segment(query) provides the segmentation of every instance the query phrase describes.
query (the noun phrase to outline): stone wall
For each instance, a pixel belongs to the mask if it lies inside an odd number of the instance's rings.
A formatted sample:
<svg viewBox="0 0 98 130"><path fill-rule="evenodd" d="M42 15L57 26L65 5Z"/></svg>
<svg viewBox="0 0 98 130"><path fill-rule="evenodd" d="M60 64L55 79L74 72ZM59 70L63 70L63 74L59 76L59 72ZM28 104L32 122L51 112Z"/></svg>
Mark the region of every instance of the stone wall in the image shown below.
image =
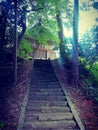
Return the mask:
<svg viewBox="0 0 98 130"><path fill-rule="evenodd" d="M50 59L48 58L52 59L55 59L56 57L56 52L52 50L43 48L37 48L39 49L35 49L34 54L34 58L37 59Z"/></svg>

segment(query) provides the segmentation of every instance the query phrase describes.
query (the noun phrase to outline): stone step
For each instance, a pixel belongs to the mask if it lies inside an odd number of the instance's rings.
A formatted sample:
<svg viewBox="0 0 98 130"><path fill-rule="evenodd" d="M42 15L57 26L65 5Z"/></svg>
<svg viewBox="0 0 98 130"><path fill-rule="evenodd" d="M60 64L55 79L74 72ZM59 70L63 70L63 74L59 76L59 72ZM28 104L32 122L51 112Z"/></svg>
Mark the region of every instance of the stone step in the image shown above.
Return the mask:
<svg viewBox="0 0 98 130"><path fill-rule="evenodd" d="M44 62L40 63L42 62L36 62L38 63L34 63L35 67L46 67L44 68L49 67L51 67L51 64L49 62L45 63ZM35 64L36 64L36 65L35 66Z"/></svg>
<svg viewBox="0 0 98 130"><path fill-rule="evenodd" d="M39 78L35 78L31 80L33 81L37 81L38 80L40 82L58 82L58 80L56 79L49 79L51 78L47 79L43 78L44 79Z"/></svg>
<svg viewBox="0 0 98 130"><path fill-rule="evenodd" d="M31 88L31 91L29 92L55 92L53 93L58 92L63 92L62 89L63 88Z"/></svg>
<svg viewBox="0 0 98 130"><path fill-rule="evenodd" d="M60 88L60 86L59 82L42 82L40 81L33 83L41 86L46 86L44 85L49 86L51 86L49 87L54 86L59 86Z"/></svg>
<svg viewBox="0 0 98 130"><path fill-rule="evenodd" d="M58 79L54 76L47 76L46 76L43 75L37 78L41 79Z"/></svg>
<svg viewBox="0 0 98 130"><path fill-rule="evenodd" d="M26 130L30 130L30 128L34 129L38 129L38 127L44 130L44 129L48 128L53 129L58 129L60 126L60 128L64 128L65 130L68 129L76 128L76 124L75 121L71 120L63 120L61 121L35 121L29 122L31 121L26 121L24 122L24 126L23 130L25 129Z"/></svg>
<svg viewBox="0 0 98 130"><path fill-rule="evenodd" d="M38 112L45 113L43 112L47 113L58 112L69 112L70 110L68 106L61 106L63 107L59 106L42 106L38 107L34 106L33 107L29 108L31 107L26 108L27 112L28 115L30 111L30 115L32 115L32 113Z"/></svg>
<svg viewBox="0 0 98 130"><path fill-rule="evenodd" d="M49 59L46 63L46 61L36 61L33 63L39 65L39 66L43 64L47 64L47 66L52 64L50 63Z"/></svg>
<svg viewBox="0 0 98 130"><path fill-rule="evenodd" d="M57 84L58 86L59 83L56 79L55 81L51 80L45 80L35 79L31 81L36 84Z"/></svg>
<svg viewBox="0 0 98 130"><path fill-rule="evenodd" d="M36 66L33 68L37 69L41 70L39 69L45 69L45 70L53 68L52 69L54 68L52 66L48 66L44 67L46 66L42 66L38 67L40 66Z"/></svg>
<svg viewBox="0 0 98 130"><path fill-rule="evenodd" d="M32 90L33 88L36 89L34 88L41 89L57 89L61 88L60 85L57 85L53 84L55 85L47 84L34 84L30 85L31 87Z"/></svg>
<svg viewBox="0 0 98 130"><path fill-rule="evenodd" d="M49 60L45 60L39 59L40 60L36 59L34 60L34 64L39 64L37 65L43 64L47 64L45 63L50 64L50 61Z"/></svg>
<svg viewBox="0 0 98 130"><path fill-rule="evenodd" d="M38 119L42 121L48 121L61 120L69 120L73 119L73 117L72 113L68 112L64 113L63 112L61 113L42 113L38 114Z"/></svg>
<svg viewBox="0 0 98 130"><path fill-rule="evenodd" d="M29 95L28 99L31 100L36 101L34 100L39 100L39 101L43 100L48 101L46 100L55 101L65 101L65 96L54 96L56 95L52 96L42 95L43 96L39 95L37 96L31 95Z"/></svg>
<svg viewBox="0 0 98 130"><path fill-rule="evenodd" d="M40 77L45 78L43 77L50 78L56 78L56 77L53 73L51 76L48 72L48 76L47 74L40 74L40 75L35 73L35 75L33 72L32 77L32 78L37 77ZM34 77L33 76L34 74Z"/></svg>
<svg viewBox="0 0 98 130"><path fill-rule="evenodd" d="M44 68L49 67L47 68L51 67L52 67L50 63L36 63L36 66L34 63L34 67L37 68L41 68L46 67Z"/></svg>
<svg viewBox="0 0 98 130"><path fill-rule="evenodd" d="M52 106L50 107L55 106L67 106L67 101L52 101L46 100L48 101L42 100L38 100L40 101L36 100L38 101L28 100L27 107L28 108L35 107L33 106L37 107L46 106Z"/></svg>
<svg viewBox="0 0 98 130"><path fill-rule="evenodd" d="M66 129L61 127L57 128L41 128L37 127L39 128L33 128L33 130L79 130L81 129L71 128ZM25 130L27 130L27 128L22 129ZM29 130L32 130L32 128L29 128Z"/></svg>
<svg viewBox="0 0 98 130"><path fill-rule="evenodd" d="M39 79L43 79L41 80L46 79L52 79L50 80L54 79L52 80L57 80L56 76L49 76L51 77L47 76L41 75L43 76L37 77L32 77L32 79L38 78Z"/></svg>
<svg viewBox="0 0 98 130"><path fill-rule="evenodd" d="M34 68L35 71L46 71L53 72L54 71L53 68L49 67L50 68Z"/></svg>
<svg viewBox="0 0 98 130"><path fill-rule="evenodd" d="M40 81L37 79L35 80L31 80L32 85L35 84L46 85L50 84L48 85L60 85L58 81L55 81L47 82L47 79L46 81L44 80L45 81Z"/></svg>
<svg viewBox="0 0 98 130"><path fill-rule="evenodd" d="M41 77L42 76L43 77L47 77L48 74L50 78L51 77L55 77L55 74L53 73L47 72L43 73L45 72L36 72L32 74L36 77L38 76Z"/></svg>
<svg viewBox="0 0 98 130"><path fill-rule="evenodd" d="M69 112L63 113L65 112L61 112L57 113L58 112L52 113L46 113L34 112L36 113L32 112L34 113L31 112L31 115L26 114L25 119L27 121L33 122L32 121L32 120L35 121L53 121L66 120L72 120L73 119L73 115Z"/></svg>
<svg viewBox="0 0 98 130"><path fill-rule="evenodd" d="M53 81L58 82L57 78L52 78L42 77L38 77L38 80L45 81L45 80L48 81L52 82Z"/></svg>
<svg viewBox="0 0 98 130"><path fill-rule="evenodd" d="M52 91L48 92L50 91L39 92L33 91L35 92L30 92L30 95L39 96L64 96L64 93L62 92L54 92Z"/></svg>
<svg viewBox="0 0 98 130"><path fill-rule="evenodd" d="M49 74L46 73L44 74L40 74L39 78L40 77L44 77L49 78L47 77L52 78L56 78L56 76L53 72L53 74L47 73ZM35 73L34 77L35 75L35 77L39 75ZM33 74L34 74L34 73L33 72Z"/></svg>
<svg viewBox="0 0 98 130"><path fill-rule="evenodd" d="M30 91L34 90L35 89L39 90L40 89L55 89L53 90L57 89L60 89L60 86L58 85L40 85L42 86L38 85L36 86L32 85L30 89Z"/></svg>
<svg viewBox="0 0 98 130"><path fill-rule="evenodd" d="M40 74L47 74L52 75L53 74L54 76L54 72L52 71L48 71L47 69L47 71L35 70L34 68L33 73Z"/></svg>
<svg viewBox="0 0 98 130"><path fill-rule="evenodd" d="M49 73L49 74L52 73L54 74L54 69L53 71L50 67L50 69L34 69L34 72L38 72Z"/></svg>
<svg viewBox="0 0 98 130"><path fill-rule="evenodd" d="M34 68L33 73L39 74L42 73L48 74L46 73L49 72L49 75L52 74L54 75L54 71L52 70L47 70L49 69L45 70L39 70L35 69Z"/></svg>

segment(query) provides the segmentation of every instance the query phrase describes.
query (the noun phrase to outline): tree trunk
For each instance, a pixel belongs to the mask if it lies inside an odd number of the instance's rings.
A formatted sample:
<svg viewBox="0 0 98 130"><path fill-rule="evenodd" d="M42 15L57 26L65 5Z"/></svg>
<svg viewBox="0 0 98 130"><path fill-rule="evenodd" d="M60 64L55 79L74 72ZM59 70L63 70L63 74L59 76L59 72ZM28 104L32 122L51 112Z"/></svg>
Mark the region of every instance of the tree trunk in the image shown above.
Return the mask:
<svg viewBox="0 0 98 130"><path fill-rule="evenodd" d="M2 16L0 18L0 31L1 29L0 34L0 63L1 65L4 60L5 56L4 48L5 42L5 35L7 22L7 17L6 10L3 10L2 12Z"/></svg>
<svg viewBox="0 0 98 130"><path fill-rule="evenodd" d="M15 26L14 31L15 29L14 38L14 54L13 52L14 56L14 86L16 86L17 80L17 40L18 42L17 33L17 0L13 1L15 2L15 24L14 22Z"/></svg>
<svg viewBox="0 0 98 130"><path fill-rule="evenodd" d="M26 22L22 22L24 21L22 20L21 19L22 23L21 21L22 25L22 30L18 37L18 47L25 33L26 29ZM26 17L25 20L26 21Z"/></svg>
<svg viewBox="0 0 98 130"><path fill-rule="evenodd" d="M73 82L72 80L73 86L74 84L77 88L78 87L79 79L79 74L78 59L78 23L79 9L79 1L78 0L74 0L74 9L73 24L73 47L72 60L73 64L72 68L73 72L72 70L73 76Z"/></svg>
<svg viewBox="0 0 98 130"><path fill-rule="evenodd" d="M59 34L60 44L59 46L60 50L60 56L64 61L65 56L64 58L65 52L65 47L63 37L63 29L61 15L60 10L58 10L57 13L56 18L58 23L59 31L58 36Z"/></svg>

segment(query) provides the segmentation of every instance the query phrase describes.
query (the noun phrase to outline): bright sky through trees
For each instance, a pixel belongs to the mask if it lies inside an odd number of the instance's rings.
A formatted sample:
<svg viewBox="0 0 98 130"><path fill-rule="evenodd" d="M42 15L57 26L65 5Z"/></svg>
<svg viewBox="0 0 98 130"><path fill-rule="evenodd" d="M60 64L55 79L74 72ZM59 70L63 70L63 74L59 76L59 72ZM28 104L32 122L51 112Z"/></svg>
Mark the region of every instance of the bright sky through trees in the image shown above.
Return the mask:
<svg viewBox="0 0 98 130"><path fill-rule="evenodd" d="M98 18L98 11L92 7L89 8L91 9L87 11L83 10L85 11L79 9L79 37L82 37L80 36L84 34L91 29L94 25L97 25L98 27L98 21L97 23L96 18ZM64 32L65 38L67 36L68 37L72 37L72 28L68 28L64 27ZM86 0L82 2L86 3L84 4L87 4L88 0ZM78 1L81 3L79 3L81 7L82 1L83 0ZM69 1L73 3L73 1L71 0Z"/></svg>
<svg viewBox="0 0 98 130"><path fill-rule="evenodd" d="M97 23L95 19L97 18L98 12L96 10L92 9L89 11L80 11L80 15L79 13L80 17L79 22L79 36L85 34L86 32L86 31L90 30L93 26L94 25L98 25L98 21ZM68 37L72 36L72 30L71 29L69 30L65 28L64 29L64 35Z"/></svg>
<svg viewBox="0 0 98 130"><path fill-rule="evenodd" d="M98 26L98 23L96 21L95 19L98 17L98 12L94 9L92 8L91 10L87 11L80 11L80 15L79 26L79 34L83 34L87 31L91 29L91 28L94 27L92 26L97 24Z"/></svg>

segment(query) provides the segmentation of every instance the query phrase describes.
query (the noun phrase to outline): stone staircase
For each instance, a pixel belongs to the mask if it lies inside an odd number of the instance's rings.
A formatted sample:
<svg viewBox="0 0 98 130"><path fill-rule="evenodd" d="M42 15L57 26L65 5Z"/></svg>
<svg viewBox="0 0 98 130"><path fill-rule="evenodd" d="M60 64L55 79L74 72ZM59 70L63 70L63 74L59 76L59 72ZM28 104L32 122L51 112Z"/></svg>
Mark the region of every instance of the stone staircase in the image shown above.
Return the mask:
<svg viewBox="0 0 98 130"><path fill-rule="evenodd" d="M83 130L79 128L77 121L76 121L72 112L69 105L64 92L55 74L52 66L50 61L48 60L35 60L30 84L30 88L28 96L28 100L26 106L25 106L23 123L21 128L19 129L18 127L18 130Z"/></svg>

